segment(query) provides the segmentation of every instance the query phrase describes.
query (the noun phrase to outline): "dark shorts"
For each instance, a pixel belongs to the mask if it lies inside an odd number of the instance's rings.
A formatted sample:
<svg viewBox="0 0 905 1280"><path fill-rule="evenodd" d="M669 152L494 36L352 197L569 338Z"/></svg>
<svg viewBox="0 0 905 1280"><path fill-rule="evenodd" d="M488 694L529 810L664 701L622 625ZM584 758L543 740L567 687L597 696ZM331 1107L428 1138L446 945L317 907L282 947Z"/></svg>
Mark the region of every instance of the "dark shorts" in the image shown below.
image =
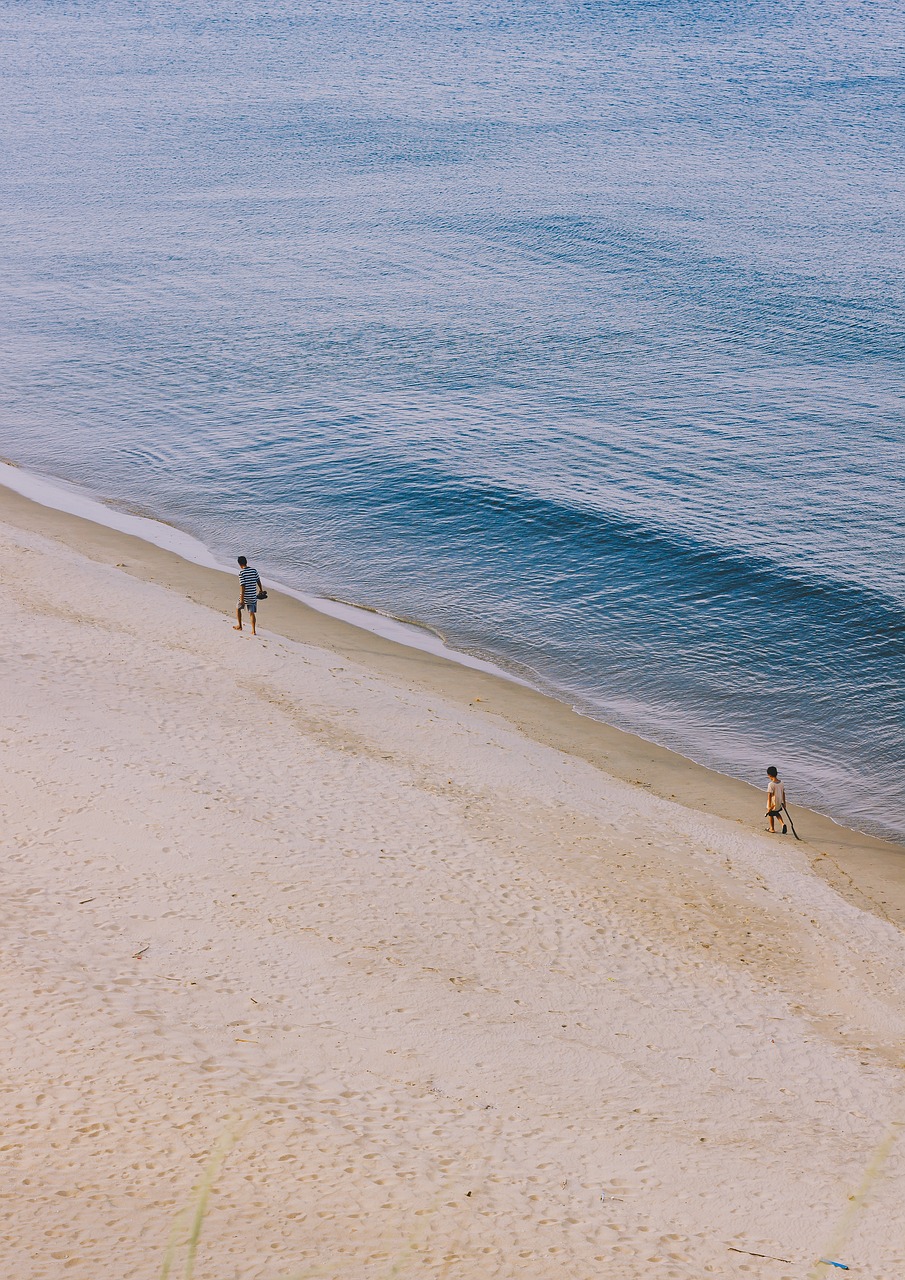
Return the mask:
<svg viewBox="0 0 905 1280"><path fill-rule="evenodd" d="M245 608L250 613L256 613L257 600L249 601L245 600L244 604L240 601L237 607L239 609Z"/></svg>

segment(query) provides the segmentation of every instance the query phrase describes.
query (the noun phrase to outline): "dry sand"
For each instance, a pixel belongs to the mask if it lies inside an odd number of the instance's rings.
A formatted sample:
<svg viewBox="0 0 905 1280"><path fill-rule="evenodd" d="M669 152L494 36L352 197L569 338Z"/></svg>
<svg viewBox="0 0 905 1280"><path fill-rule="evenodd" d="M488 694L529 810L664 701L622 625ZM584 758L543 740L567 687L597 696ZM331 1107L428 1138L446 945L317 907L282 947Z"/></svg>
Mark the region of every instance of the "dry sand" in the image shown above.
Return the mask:
<svg viewBox="0 0 905 1280"><path fill-rule="evenodd" d="M262 638L232 632L233 582L155 548L3 493L0 505L5 634L0 757L3 799L2 996L4 1001L1 1272L17 1279L159 1276L172 1226L219 1145L232 1146L216 1174L196 1261L196 1280L409 1278L796 1277L839 1274L815 1261L836 1256L860 1279L899 1280L905 1269L905 1118L902 851L805 815L810 844L760 834L761 796L499 679L397 646L274 597L262 610ZM173 1276L183 1276L186 1229L178 1229Z"/></svg>

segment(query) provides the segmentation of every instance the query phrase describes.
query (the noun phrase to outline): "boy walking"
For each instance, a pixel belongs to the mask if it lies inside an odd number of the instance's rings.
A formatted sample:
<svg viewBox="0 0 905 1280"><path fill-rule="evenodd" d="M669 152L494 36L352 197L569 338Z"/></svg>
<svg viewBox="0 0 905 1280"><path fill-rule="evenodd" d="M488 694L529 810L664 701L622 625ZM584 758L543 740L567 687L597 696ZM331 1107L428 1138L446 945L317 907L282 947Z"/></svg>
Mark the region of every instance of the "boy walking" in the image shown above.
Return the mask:
<svg viewBox="0 0 905 1280"><path fill-rule="evenodd" d="M767 794L767 815L770 833L775 833L774 822L778 817L782 823L781 834L787 834L787 826L782 812L786 802L784 786L779 776L776 766L771 766L767 768L768 781Z"/></svg>
<svg viewBox="0 0 905 1280"><path fill-rule="evenodd" d="M258 593L264 590L257 570L248 566L248 562L245 556L241 555L237 557L239 569L240 597L236 609L237 623L234 628L239 631L243 631L242 618L243 607L247 612L249 616L252 636L256 635L256 612Z"/></svg>

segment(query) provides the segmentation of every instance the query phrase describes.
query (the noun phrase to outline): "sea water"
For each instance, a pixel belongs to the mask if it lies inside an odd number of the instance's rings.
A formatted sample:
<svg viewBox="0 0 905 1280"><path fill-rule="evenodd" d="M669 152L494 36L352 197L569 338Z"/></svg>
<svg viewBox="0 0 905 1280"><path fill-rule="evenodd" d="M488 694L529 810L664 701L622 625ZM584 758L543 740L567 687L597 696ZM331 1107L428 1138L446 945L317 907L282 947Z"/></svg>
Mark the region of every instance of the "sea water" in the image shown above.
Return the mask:
<svg viewBox="0 0 905 1280"><path fill-rule="evenodd" d="M589 713L760 785L766 764L778 764L792 796L856 827L905 839L903 490L905 10L897 4L372 2L124 4L0 0L0 344L0 455L186 529L224 558L242 551L287 584L425 623L455 647L497 662Z"/></svg>

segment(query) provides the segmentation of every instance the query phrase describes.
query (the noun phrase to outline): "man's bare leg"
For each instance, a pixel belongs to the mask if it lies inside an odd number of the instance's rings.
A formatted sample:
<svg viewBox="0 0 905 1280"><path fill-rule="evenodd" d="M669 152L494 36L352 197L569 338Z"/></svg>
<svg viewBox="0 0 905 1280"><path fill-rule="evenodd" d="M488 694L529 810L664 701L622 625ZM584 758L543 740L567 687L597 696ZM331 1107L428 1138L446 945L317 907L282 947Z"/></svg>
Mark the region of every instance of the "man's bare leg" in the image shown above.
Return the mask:
<svg viewBox="0 0 905 1280"><path fill-rule="evenodd" d="M234 627L235 630L242 631L242 609L240 605L236 611L237 623Z"/></svg>
<svg viewBox="0 0 905 1280"><path fill-rule="evenodd" d="M249 614L251 626L251 632L253 636L256 636L256 612L250 610Z"/></svg>

